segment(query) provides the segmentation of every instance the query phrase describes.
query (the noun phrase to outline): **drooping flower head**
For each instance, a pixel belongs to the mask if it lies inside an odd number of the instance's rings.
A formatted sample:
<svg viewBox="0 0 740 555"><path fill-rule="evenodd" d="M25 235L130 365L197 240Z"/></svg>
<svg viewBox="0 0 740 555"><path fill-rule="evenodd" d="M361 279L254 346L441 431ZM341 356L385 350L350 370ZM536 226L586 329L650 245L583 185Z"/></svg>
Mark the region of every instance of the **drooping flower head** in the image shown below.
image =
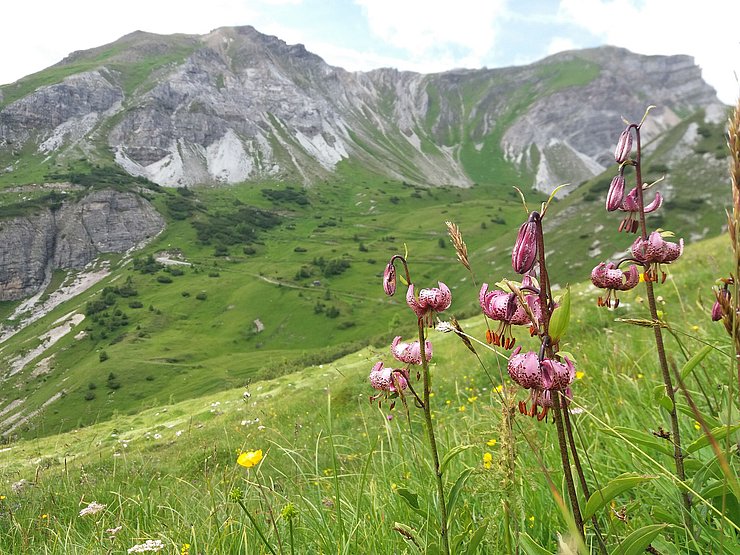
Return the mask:
<svg viewBox="0 0 740 555"><path fill-rule="evenodd" d="M521 274L525 274L533 268L537 258L537 231L540 224L540 216L538 212L532 212L526 222L522 224L518 232L517 238L512 253L512 266L515 272Z"/></svg>
<svg viewBox="0 0 740 555"><path fill-rule="evenodd" d="M374 366L369 375L369 380L372 387L378 391L378 393L370 397L370 402L377 400L379 408L381 404L381 397L387 399L389 398L394 399L408 387L408 375L406 369L396 369L389 367L384 367L383 362L377 362ZM395 404L395 399L391 403L390 408L393 409Z"/></svg>
<svg viewBox="0 0 740 555"><path fill-rule="evenodd" d="M451 293L448 287L442 282L438 282L439 288L426 288L419 290L418 300L415 296L413 283L409 285L406 298L408 306L414 311L419 319L422 320L427 327L431 327L434 325L433 320L434 313L441 312L449 308L451 301Z"/></svg>
<svg viewBox="0 0 740 555"><path fill-rule="evenodd" d="M618 230L619 232L624 231L628 233L636 233L639 226L639 212L638 191L635 186L625 197L618 209L628 213L624 219L620 223ZM646 214L653 212L660 208L663 202L663 196L657 191L656 195L652 202L644 206L643 212Z"/></svg>
<svg viewBox="0 0 740 555"><path fill-rule="evenodd" d="M662 236L658 231L653 231L646 240L639 237L632 243L631 251L634 258L648 267L645 273L645 280L657 281L660 264L668 264L676 260L683 253L683 239L679 239L678 244L665 241ZM667 275L661 269L663 283Z"/></svg>
<svg viewBox="0 0 740 555"><path fill-rule="evenodd" d="M530 311L536 318L537 322L532 322L527 312L515 294L499 290L488 291L488 284L484 282L479 293L479 303L485 315L493 320L501 322L497 330L487 335L488 342L508 349L514 347L515 339L511 331L511 325L529 325L534 329L542 318L541 303L538 295L526 295L525 300Z"/></svg>
<svg viewBox="0 0 740 555"><path fill-rule="evenodd" d="M523 388L531 390L528 400L519 403L520 413L535 416L540 420L546 417L548 411L552 404L552 392L563 392L567 390L575 377L575 367L571 360L565 357L563 362L546 358L540 359L539 355L532 351L521 354L521 347L517 347L510 358L507 367L510 377ZM527 411L527 401L531 401L531 408ZM542 413L538 413L540 407L544 409Z"/></svg>
<svg viewBox="0 0 740 555"><path fill-rule="evenodd" d="M396 336L391 345L391 352L394 357L401 362L408 364L422 365L420 344L418 340L411 342L401 342L401 336ZM428 362L432 357L432 345L430 341L425 340L425 348L424 346L425 358Z"/></svg>
<svg viewBox="0 0 740 555"><path fill-rule="evenodd" d="M370 373L369 378L370 383L373 388L382 391L394 393L400 390L405 390L408 384L405 371L401 369L396 369L388 367L384 367L383 362L377 362L374 366Z"/></svg>
<svg viewBox="0 0 740 555"><path fill-rule="evenodd" d="M615 291L625 291L634 288L639 282L639 270L634 264L629 266L628 271L622 271L612 262L605 263L601 262L591 271L591 281L597 287L607 290L605 297L598 297L598 306L604 306L611 307L613 297L614 309L620 304Z"/></svg>

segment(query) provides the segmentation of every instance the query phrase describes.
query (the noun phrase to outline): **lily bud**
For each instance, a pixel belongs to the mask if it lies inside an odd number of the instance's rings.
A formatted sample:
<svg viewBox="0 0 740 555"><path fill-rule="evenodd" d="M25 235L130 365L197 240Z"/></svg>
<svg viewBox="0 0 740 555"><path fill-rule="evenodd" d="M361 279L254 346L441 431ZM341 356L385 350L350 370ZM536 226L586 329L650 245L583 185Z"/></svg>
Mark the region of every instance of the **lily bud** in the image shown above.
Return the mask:
<svg viewBox="0 0 740 555"><path fill-rule="evenodd" d="M608 192L606 200L606 210L610 212L618 209L622 206L625 187L625 179L623 175L619 174L612 179Z"/></svg>
<svg viewBox="0 0 740 555"><path fill-rule="evenodd" d="M520 274L524 274L530 271L534 265L537 255L537 221L533 216L536 212L533 212L529 219L520 228L518 234L512 253L512 266L515 272Z"/></svg>
<svg viewBox="0 0 740 555"><path fill-rule="evenodd" d="M383 287L386 295L391 296L395 295L396 287L396 271L393 263L389 263L386 267L384 271L383 280Z"/></svg>
<svg viewBox="0 0 740 555"><path fill-rule="evenodd" d="M711 320L714 321L718 321L722 319L723 313L722 307L718 301L715 301L712 308L711 313Z"/></svg>
<svg viewBox="0 0 740 555"><path fill-rule="evenodd" d="M628 159L632 149L632 145L633 141L630 128L629 127L620 134L617 146L615 150L615 161L620 164Z"/></svg>

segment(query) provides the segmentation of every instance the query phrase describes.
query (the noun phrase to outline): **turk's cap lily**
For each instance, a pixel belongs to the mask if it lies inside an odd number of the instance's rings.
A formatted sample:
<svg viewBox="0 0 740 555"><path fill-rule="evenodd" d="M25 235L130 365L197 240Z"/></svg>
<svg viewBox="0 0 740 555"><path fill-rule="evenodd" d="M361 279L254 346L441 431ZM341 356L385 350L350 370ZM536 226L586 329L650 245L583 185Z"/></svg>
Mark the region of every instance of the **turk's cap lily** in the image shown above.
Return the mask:
<svg viewBox="0 0 740 555"><path fill-rule="evenodd" d="M396 289L396 271L394 266L392 262L387 264L387 265L384 271L383 280L383 286L385 294L389 296L394 296Z"/></svg>
<svg viewBox="0 0 740 555"><path fill-rule="evenodd" d="M551 385L547 389L562 390L571 384L575 378L575 367L573 363L568 357L564 357L564 362L551 359L544 359L541 364L543 375L547 376L546 381L550 381Z"/></svg>
<svg viewBox="0 0 740 555"><path fill-rule="evenodd" d="M408 383L403 371L384 366L382 362L377 362L371 371L369 376L369 380L372 387L377 390L391 392L396 392L399 388L402 390L406 389Z"/></svg>
<svg viewBox="0 0 740 555"><path fill-rule="evenodd" d="M521 347L517 347L513 352L507 365L508 373L513 380L525 389L548 390L563 390L571 384L575 377L575 368L573 362L565 356L564 362L546 358L540 361L538 354L532 351L521 353Z"/></svg>
<svg viewBox="0 0 740 555"><path fill-rule="evenodd" d="M512 266L515 272L519 274L524 274L530 271L533 267L536 261L537 255L537 229L538 223L535 217L531 214L528 220L520 226L514 247L512 251Z"/></svg>
<svg viewBox="0 0 740 555"><path fill-rule="evenodd" d="M451 293L448 287L442 282L438 282L439 288L424 288L419 291L418 300L415 296L413 283L409 285L406 298L408 306L416 313L419 318L429 315L433 312L442 312L451 306Z"/></svg>
<svg viewBox="0 0 740 555"><path fill-rule="evenodd" d="M631 251L634 258L638 261L644 264L661 263L669 263L679 258L682 253L684 244L681 238L678 243L666 242L658 231L653 231L646 240L639 237L632 243Z"/></svg>
<svg viewBox="0 0 740 555"><path fill-rule="evenodd" d="M421 365L422 363L420 344L418 340L411 342L401 342L401 336L396 336L391 345L391 352L394 357L401 362L408 364L412 364ZM424 350L425 354L425 358L428 362L432 357L432 345L430 341L425 340Z"/></svg>
<svg viewBox="0 0 740 555"><path fill-rule="evenodd" d="M617 163L621 164L628 159L632 149L633 141L630 127L627 127L620 135L615 151L614 156Z"/></svg>
<svg viewBox="0 0 740 555"><path fill-rule="evenodd" d="M479 293L479 303L485 315L493 320L505 322L514 325L527 325L532 323L529 318L523 306L515 294L499 290L488 291L488 284L484 282ZM526 295L525 300L528 306L537 319L541 319L541 305L539 296L535 295Z"/></svg>
<svg viewBox="0 0 740 555"><path fill-rule="evenodd" d="M639 282L639 270L634 264L630 265L627 271L623 271L616 267L613 262L605 263L601 262L591 271L591 281L597 287L604 289L625 291L634 288Z"/></svg>

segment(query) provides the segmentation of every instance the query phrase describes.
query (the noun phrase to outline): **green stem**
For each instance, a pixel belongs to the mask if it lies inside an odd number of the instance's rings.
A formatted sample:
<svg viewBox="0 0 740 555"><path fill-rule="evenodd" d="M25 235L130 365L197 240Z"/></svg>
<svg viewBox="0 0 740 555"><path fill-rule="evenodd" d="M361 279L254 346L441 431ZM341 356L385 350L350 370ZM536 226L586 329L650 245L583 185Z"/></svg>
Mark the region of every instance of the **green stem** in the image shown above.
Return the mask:
<svg viewBox="0 0 740 555"><path fill-rule="evenodd" d="M580 460L574 439L572 428L572 424L567 406L562 412L570 450L573 456L573 460L583 493L587 500L590 496L590 492ZM602 555L608 555L607 549L595 514L591 519L594 531L598 541L599 549Z"/></svg>
<svg viewBox="0 0 740 555"><path fill-rule="evenodd" d="M247 515L250 521L254 527L260 538L272 555L277 555L273 548L268 542L266 538L258 525L256 521L250 512L246 507L241 499L236 500L240 506Z"/></svg>
<svg viewBox="0 0 740 555"><path fill-rule="evenodd" d="M585 541L583 522L569 460L567 443L565 437L565 433L560 406L560 395L559 391L552 391L551 395L553 407L553 415L557 430L558 442L566 485L575 523L582 540ZM541 218L537 216L537 245L540 286L540 300L542 316L541 323L541 336L545 342L545 353L548 358L552 358L555 354L553 346L549 340L549 325L552 308L552 298L550 284L546 264L543 232ZM566 405L563 410L568 410Z"/></svg>
<svg viewBox="0 0 740 555"><path fill-rule="evenodd" d="M665 350L664 342L658 316L653 284L649 279L645 279L645 285L651 319L654 323L653 327L657 352L666 394L671 402L670 418L674 448L674 458L677 477L683 483L686 479L677 413L673 386ZM645 241L648 237L645 217L641 170L641 151L640 126L635 126L637 153L635 163L636 184L639 212L641 237ZM692 534L691 507L691 500L687 491L682 487L681 492L684 508L684 522L688 531Z"/></svg>
<svg viewBox="0 0 740 555"><path fill-rule="evenodd" d="M440 538L444 555L450 555L449 541L447 523L447 513L444 489L438 451L432 418L430 398L431 396L430 373L425 351L425 332L423 320L419 318L418 323L420 353L422 365L423 391L423 407L426 430L433 461L433 467L439 505L440 521Z"/></svg>

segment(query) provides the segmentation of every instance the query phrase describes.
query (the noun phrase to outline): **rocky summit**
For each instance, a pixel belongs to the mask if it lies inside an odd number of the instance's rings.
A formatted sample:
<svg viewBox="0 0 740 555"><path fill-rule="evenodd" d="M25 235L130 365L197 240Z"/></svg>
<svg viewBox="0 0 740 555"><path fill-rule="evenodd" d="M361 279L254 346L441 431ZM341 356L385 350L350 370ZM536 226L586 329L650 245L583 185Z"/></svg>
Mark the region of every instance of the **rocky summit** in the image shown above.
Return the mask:
<svg viewBox="0 0 740 555"><path fill-rule="evenodd" d="M385 69L353 73L331 66L299 44L291 45L246 26L217 29L206 35L155 35L138 31L100 48L73 53L57 65L0 89L0 163L3 171L23 181L23 161L30 153L46 163L64 166L81 157L98 164L114 162L131 175L144 177L158 184L173 187L270 179L312 183L329 175L345 159L378 173L417 184L465 186L500 179L503 171L546 192L563 182L576 183L602 172L610 162L614 138L622 126L621 116L638 121L648 103L656 105L646 131L647 139L676 125L684 115L704 109L707 118L724 119L725 110L690 56L644 56L611 47L565 52L526 66L499 69L455 70L429 75Z"/></svg>

